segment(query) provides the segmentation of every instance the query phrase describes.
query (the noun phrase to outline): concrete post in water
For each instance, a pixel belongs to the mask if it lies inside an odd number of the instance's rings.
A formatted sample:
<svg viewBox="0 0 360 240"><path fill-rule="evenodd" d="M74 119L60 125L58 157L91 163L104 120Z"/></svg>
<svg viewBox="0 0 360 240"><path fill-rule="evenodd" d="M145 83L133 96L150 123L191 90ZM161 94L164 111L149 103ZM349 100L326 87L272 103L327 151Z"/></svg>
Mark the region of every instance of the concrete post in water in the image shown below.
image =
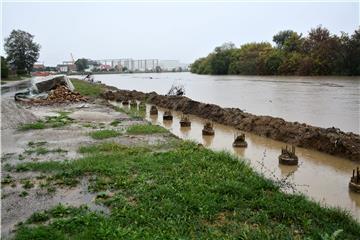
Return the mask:
<svg viewBox="0 0 360 240"><path fill-rule="evenodd" d="M295 153L295 146L291 145L291 150L289 150L287 144L285 148L282 148L281 153L279 157L279 162L280 164L289 165L298 165L298 158Z"/></svg>
<svg viewBox="0 0 360 240"><path fill-rule="evenodd" d="M165 111L163 116L163 120L171 120L169 121L173 120L173 117L171 111Z"/></svg>
<svg viewBox="0 0 360 240"><path fill-rule="evenodd" d="M235 139L232 145L234 147L247 147L247 142L245 140L245 134L243 133L239 133L241 134L236 134L234 138Z"/></svg>
<svg viewBox="0 0 360 240"><path fill-rule="evenodd" d="M150 115L157 115L158 113L158 108L157 110L156 106L151 106L150 111Z"/></svg>
<svg viewBox="0 0 360 240"><path fill-rule="evenodd" d="M191 125L191 123L188 117L189 116L183 115L182 116L180 122L180 126L183 127L190 127Z"/></svg>
<svg viewBox="0 0 360 240"><path fill-rule="evenodd" d="M359 167L357 167L356 171L354 168L352 176L349 183L349 189L354 192L359 193L360 193L360 174Z"/></svg>
<svg viewBox="0 0 360 240"><path fill-rule="evenodd" d="M206 122L202 131L202 134L205 135L214 135L215 133L214 131L212 122Z"/></svg>

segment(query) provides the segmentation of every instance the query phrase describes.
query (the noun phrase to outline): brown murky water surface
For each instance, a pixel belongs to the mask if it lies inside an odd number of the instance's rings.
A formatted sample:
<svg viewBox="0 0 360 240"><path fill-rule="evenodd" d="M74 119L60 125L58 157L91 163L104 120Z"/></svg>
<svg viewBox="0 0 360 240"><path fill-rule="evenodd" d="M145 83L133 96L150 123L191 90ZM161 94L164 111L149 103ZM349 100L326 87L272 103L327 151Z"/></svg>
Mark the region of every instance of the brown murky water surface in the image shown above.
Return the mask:
<svg viewBox="0 0 360 240"><path fill-rule="evenodd" d="M149 92L154 91L160 94L166 94L172 84L182 84L185 88L187 97L202 102L216 104L222 107L235 107L257 115L267 115L283 118L288 121L295 121L325 128L334 126L346 132L360 133L360 77L292 77L286 76L282 77L246 76L219 76L199 75L186 73L151 73L129 74L112 74L94 75L95 80L122 89Z"/></svg>

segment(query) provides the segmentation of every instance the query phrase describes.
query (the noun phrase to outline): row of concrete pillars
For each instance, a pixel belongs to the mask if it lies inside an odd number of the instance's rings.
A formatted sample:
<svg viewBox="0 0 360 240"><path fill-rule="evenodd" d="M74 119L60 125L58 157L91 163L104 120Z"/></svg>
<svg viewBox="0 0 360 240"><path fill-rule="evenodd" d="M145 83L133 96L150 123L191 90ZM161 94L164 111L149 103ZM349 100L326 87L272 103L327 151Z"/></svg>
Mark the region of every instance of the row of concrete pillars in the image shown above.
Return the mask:
<svg viewBox="0 0 360 240"><path fill-rule="evenodd" d="M281 153L278 158L280 164L289 165L298 165L299 160L296 154L296 149L294 145L291 145L289 148L287 145L281 149ZM358 166L357 169L353 169L352 177L350 178L349 187L350 190L356 193L360 193L360 171ZM236 148L242 148L247 147L247 143L245 139L245 133L238 133L234 135L234 141L232 146ZM208 121L203 125L202 134L206 136L210 136L215 135L215 131L212 122ZM182 115L180 122L180 127L191 127L191 122L188 116ZM165 111L163 115L163 120L168 121L173 121L173 116L171 111ZM156 106L151 106L150 111L150 115L158 115L158 110ZM127 105L130 103L124 100L123 105Z"/></svg>

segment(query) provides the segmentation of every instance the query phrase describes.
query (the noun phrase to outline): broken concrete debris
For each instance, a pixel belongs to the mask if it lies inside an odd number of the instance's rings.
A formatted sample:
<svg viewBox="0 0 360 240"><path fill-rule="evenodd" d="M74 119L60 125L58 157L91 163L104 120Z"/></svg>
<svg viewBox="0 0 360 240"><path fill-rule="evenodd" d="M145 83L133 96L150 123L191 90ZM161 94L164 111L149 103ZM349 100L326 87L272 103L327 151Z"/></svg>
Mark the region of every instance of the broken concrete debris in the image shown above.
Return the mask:
<svg viewBox="0 0 360 240"><path fill-rule="evenodd" d="M32 80L30 89L29 87L26 91L20 92L15 93L15 100L18 101L34 105L48 105L50 104L61 103L78 102L87 101L87 98L83 96L79 93L74 91L75 89L73 85L69 79L64 75L57 75L41 78L37 78Z"/></svg>

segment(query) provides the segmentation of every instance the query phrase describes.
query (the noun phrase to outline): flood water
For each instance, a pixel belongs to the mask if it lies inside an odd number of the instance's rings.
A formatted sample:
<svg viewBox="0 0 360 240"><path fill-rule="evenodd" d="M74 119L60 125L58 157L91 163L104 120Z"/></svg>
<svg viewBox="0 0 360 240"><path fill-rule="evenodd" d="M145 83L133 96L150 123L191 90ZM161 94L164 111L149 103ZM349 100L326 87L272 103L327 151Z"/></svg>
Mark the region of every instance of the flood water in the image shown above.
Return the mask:
<svg viewBox="0 0 360 240"><path fill-rule="evenodd" d="M149 114L150 105L147 105L146 119L155 124L160 125L168 129L174 134L183 139L193 140L215 150L226 150L244 159L257 171L272 179L279 180L287 178L287 182L294 186L297 192L303 193L316 201L328 206L339 207L348 211L360 222L360 195L349 191L348 185L352 171L357 165L351 161L316 151L302 148L296 148L296 153L299 159L299 166L287 166L279 164L278 159L281 150L286 144L281 142L262 137L246 132L245 132L248 148L232 148L234 134L238 133L234 128L214 123L215 136L202 136L202 130L205 120L195 116L189 115L191 122L191 127L181 128L179 123L182 113L180 112L172 111L174 117L172 121L163 121L162 117L165 109L159 107L159 114L155 116ZM121 103L112 102L112 104L123 107ZM289 188L284 191L293 192Z"/></svg>
<svg viewBox="0 0 360 240"><path fill-rule="evenodd" d="M283 118L288 121L296 121L326 128L335 126L346 132L360 133L360 77L273 77L251 76L213 76L192 74L187 73L151 73L129 74L112 74L94 75L95 80L121 89L136 90L146 92L154 91L160 94L166 94L173 84L183 84L186 91L186 96L198 101L215 104L225 107L235 107L257 115L268 115Z"/></svg>
<svg viewBox="0 0 360 240"><path fill-rule="evenodd" d="M223 107L236 107L251 113L262 115L278 116L290 121L296 121L322 127L337 127L344 131L360 132L359 126L360 98L360 78L352 78L329 77L323 78L286 77L230 76L206 76L187 73L155 73L151 74L129 74L95 75L95 80L121 89L134 90L149 92L154 91L160 94L165 94L170 88L172 84L180 84L184 85L187 97L203 102L217 104ZM246 159L253 168L268 177L275 179L287 178L298 191L323 204L348 210L354 217L360 221L360 194L349 192L348 185L352 171L357 165L349 160L312 150L300 148L295 149L299 160L299 166L289 166L279 165L278 158L284 143L255 135L250 133L246 133L247 148L233 149L232 144L236 130L231 127L215 124L215 137L203 137L201 133L205 120L194 116L189 116L192 122L191 128L180 128L179 121L181 117L181 112L173 112L175 119L171 122L163 121L162 116L164 109L160 109L158 117L149 117L149 106L147 106L147 117L151 122L163 126L181 138L194 140L214 150L226 150Z"/></svg>

